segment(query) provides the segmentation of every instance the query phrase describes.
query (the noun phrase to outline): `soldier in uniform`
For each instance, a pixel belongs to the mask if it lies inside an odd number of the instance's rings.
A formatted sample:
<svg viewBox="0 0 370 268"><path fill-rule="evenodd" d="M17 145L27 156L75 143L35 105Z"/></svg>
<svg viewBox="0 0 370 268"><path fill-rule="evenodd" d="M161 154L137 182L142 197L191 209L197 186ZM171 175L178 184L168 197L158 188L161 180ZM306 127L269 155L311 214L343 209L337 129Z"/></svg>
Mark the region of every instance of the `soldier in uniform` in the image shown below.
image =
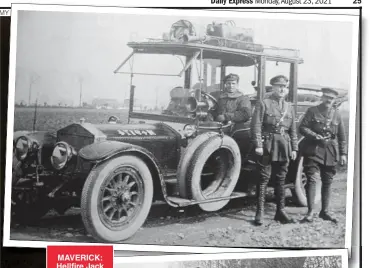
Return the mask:
<svg viewBox="0 0 370 268"><path fill-rule="evenodd" d="M284 75L279 75L274 77L269 81L272 86L272 93L262 101L257 101L251 124L252 139L255 146L255 152L261 161L259 161L260 173L260 178L257 187L257 194L258 200L255 221L255 225L262 225L264 213L265 197L267 186L271 176L276 180L275 193L277 200L277 208L274 220L284 223L293 223L296 221L289 217L285 210L285 181L290 160L296 160L298 148L296 128L295 113L291 104L285 101L288 91L287 87L288 79Z"/></svg>
<svg viewBox="0 0 370 268"><path fill-rule="evenodd" d="M221 94L218 101L218 109L216 110L215 121L226 123L225 122L231 121L235 123L244 123L248 121L251 116L251 104L248 96L239 91L239 76L236 74L228 74L224 79L225 90Z"/></svg>
<svg viewBox="0 0 370 268"><path fill-rule="evenodd" d="M233 137L239 146L241 155L243 156L248 152L249 137L245 135L245 131L236 131L238 130L247 129L245 123L248 122L252 114L251 102L248 96L239 91L239 75L231 73L224 78L224 91L220 95L218 99L218 105L213 117L218 122L226 123L230 121L234 123L233 127L232 132L234 132Z"/></svg>
<svg viewBox="0 0 370 268"><path fill-rule="evenodd" d="M337 221L334 217L329 214L329 208L331 185L336 172L336 166L339 160L341 165L345 165L347 161L346 140L344 125L341 116L338 111L334 106L335 100L339 94L335 89L329 88L323 88L322 103L317 106L308 109L300 125L299 130L301 134L305 137L300 144L300 148L301 152L304 157L304 172L307 178L307 189L308 213L303 219L304 222L313 222L313 210L316 187L316 182L321 176L322 184L321 194L322 200L322 206L319 215L320 218L336 223Z"/></svg>

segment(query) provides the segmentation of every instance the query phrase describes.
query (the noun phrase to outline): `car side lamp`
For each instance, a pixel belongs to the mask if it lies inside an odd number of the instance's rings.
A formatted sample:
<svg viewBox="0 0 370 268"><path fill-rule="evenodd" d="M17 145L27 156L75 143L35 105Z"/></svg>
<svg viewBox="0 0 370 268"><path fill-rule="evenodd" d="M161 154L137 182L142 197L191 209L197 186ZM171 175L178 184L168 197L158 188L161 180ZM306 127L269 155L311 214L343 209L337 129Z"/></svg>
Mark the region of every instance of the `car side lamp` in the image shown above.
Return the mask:
<svg viewBox="0 0 370 268"><path fill-rule="evenodd" d="M28 157L33 154L37 154L39 147L39 146L38 142L29 138L25 136L21 136L16 140L15 145L15 155L18 161L23 161Z"/></svg>
<svg viewBox="0 0 370 268"><path fill-rule="evenodd" d="M74 148L65 142L59 142L55 145L51 158L51 163L54 169L59 171L60 170L67 166L67 164L73 157L77 155L77 154Z"/></svg>

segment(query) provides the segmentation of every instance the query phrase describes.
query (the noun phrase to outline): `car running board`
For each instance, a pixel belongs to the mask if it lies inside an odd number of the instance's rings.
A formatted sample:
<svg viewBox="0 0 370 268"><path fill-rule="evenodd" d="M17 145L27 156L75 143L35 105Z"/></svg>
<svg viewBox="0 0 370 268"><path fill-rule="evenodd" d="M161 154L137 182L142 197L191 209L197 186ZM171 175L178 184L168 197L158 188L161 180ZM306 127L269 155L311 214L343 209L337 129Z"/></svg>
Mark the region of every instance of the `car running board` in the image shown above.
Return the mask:
<svg viewBox="0 0 370 268"><path fill-rule="evenodd" d="M174 207L184 207L199 204L216 202L225 200L229 200L239 198L246 197L247 195L246 193L240 192L233 192L230 196L215 198L197 201L183 198L175 196L169 196L168 195L167 200L169 204L170 205Z"/></svg>

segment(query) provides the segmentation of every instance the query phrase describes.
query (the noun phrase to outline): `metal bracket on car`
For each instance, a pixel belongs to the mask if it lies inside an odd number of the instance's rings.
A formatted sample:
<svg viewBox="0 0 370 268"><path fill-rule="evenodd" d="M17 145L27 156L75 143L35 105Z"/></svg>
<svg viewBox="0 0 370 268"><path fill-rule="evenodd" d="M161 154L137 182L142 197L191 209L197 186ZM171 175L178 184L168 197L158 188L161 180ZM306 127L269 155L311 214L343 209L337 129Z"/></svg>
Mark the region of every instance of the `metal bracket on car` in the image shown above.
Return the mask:
<svg viewBox="0 0 370 268"><path fill-rule="evenodd" d="M64 181L52 190L48 195L49 198L53 198L55 197L55 193L61 189L66 183L67 182L66 180Z"/></svg>
<svg viewBox="0 0 370 268"><path fill-rule="evenodd" d="M44 184L44 183L40 181L40 178L39 173L41 173L43 169L43 166L39 165L37 165L36 168L36 181L35 186L43 186Z"/></svg>
<svg viewBox="0 0 370 268"><path fill-rule="evenodd" d="M190 66L193 62L200 54L201 52L199 51L197 52L195 52L193 56L187 63L180 73L179 74L178 76L181 77Z"/></svg>
<svg viewBox="0 0 370 268"><path fill-rule="evenodd" d="M130 71L132 72L128 72L118 71L135 55L133 54L138 53L137 49L136 51L135 49L114 71L114 74L118 73L123 74L128 74L135 75L133 74L140 75L147 75L164 76L181 77L185 72L193 63L199 56L201 52L199 51L195 52L192 57L191 60L189 60L182 70L181 70L179 74L172 74L156 73L136 72Z"/></svg>
<svg viewBox="0 0 370 268"><path fill-rule="evenodd" d="M219 135L222 139L224 137L224 133L221 127L219 130Z"/></svg>
<svg viewBox="0 0 370 268"><path fill-rule="evenodd" d="M131 52L129 56L118 66L114 72L114 73L118 73L118 72L123 66L127 61L129 61L130 58L135 54L135 50L132 52Z"/></svg>

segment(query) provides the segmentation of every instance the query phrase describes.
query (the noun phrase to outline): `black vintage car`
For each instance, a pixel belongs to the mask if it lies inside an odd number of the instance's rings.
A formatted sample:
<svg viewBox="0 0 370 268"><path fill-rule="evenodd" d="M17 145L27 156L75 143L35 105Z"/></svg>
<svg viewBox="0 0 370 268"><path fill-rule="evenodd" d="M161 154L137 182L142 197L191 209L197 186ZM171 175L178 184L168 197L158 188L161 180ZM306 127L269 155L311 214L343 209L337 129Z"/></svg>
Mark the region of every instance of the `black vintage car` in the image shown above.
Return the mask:
<svg viewBox="0 0 370 268"><path fill-rule="evenodd" d="M256 159L251 152L249 122L237 130L233 124L221 125L211 120L209 115L217 105L217 92L222 89L222 81L229 66L254 70L256 80L253 84L256 90L251 95L251 101L265 97L266 66L268 62L275 64L286 64L290 69L289 99L297 110L297 122L308 106L313 105L317 99L298 103L297 79L298 65L303 62L296 50L281 49L248 43L247 47L232 46L234 41L208 37L213 42L174 40L154 40L127 43L134 51L114 72L121 73L121 69L134 55L171 55L185 59L179 78L183 78L184 85L171 92L171 105L163 110L140 110L135 108L135 88L132 77L139 75L165 75L152 73L124 72L131 75L130 100L127 123L119 123L115 117L109 118L106 124L92 124L83 120L60 129L56 133L23 131L14 133L14 148L12 202L12 219L26 223L40 218L52 208L62 213L72 206L80 206L83 222L88 232L98 241L113 242L122 241L134 235L145 221L154 201L161 200L174 207L197 205L204 211L220 211L231 199L246 197L245 183L255 176ZM291 189L298 206L305 206L306 202L302 172L302 157L298 157L297 161L292 162L287 180L287 188ZM219 60L220 81L221 87L216 90L207 84L205 64L215 60ZM192 88L192 70L195 66L199 68L198 87ZM318 189L317 202L321 198Z"/></svg>

